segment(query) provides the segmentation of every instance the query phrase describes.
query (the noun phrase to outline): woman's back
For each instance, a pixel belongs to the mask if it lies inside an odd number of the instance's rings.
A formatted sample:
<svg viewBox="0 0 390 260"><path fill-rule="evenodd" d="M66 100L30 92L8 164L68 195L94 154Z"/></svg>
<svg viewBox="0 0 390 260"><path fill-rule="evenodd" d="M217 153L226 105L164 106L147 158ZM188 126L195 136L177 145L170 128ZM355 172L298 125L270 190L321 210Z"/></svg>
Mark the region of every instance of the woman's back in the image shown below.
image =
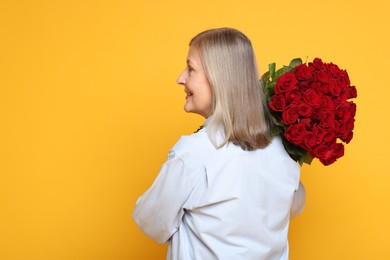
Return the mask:
<svg viewBox="0 0 390 260"><path fill-rule="evenodd" d="M182 206L185 213L181 220L180 227L170 240L168 259L288 259L288 249L287 234L290 216L290 210L294 192L299 186L299 167L286 153L281 142L280 138L275 138L267 148L248 152L233 144L229 144L216 150L209 140L205 128L196 134L182 138L172 149L175 157L180 158L187 169L193 189Z"/></svg>

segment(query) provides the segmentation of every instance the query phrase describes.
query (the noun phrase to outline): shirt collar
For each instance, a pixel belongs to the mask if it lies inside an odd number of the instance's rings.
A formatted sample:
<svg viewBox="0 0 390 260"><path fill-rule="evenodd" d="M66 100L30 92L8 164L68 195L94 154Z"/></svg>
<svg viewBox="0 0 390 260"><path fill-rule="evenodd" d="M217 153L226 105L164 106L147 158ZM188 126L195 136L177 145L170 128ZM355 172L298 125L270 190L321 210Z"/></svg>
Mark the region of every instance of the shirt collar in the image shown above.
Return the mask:
<svg viewBox="0 0 390 260"><path fill-rule="evenodd" d="M210 122L212 118L212 115L208 117L204 123L203 127L206 128Z"/></svg>

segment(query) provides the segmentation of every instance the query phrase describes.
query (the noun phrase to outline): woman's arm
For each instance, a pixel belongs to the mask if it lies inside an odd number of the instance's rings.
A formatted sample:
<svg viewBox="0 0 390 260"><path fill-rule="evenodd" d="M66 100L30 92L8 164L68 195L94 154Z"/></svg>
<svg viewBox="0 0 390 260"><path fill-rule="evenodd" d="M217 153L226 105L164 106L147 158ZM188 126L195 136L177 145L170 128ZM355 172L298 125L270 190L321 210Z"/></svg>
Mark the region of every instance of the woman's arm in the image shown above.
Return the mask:
<svg viewBox="0 0 390 260"><path fill-rule="evenodd" d="M304 208L306 199L306 192L304 187L302 183L300 181L299 184L298 190L295 191L294 194L291 208L290 213L290 219L294 218L302 212Z"/></svg>
<svg viewBox="0 0 390 260"><path fill-rule="evenodd" d="M192 190L191 182L189 180L189 175L182 160L175 156L173 152L171 152L168 160L162 167L159 174L152 185L137 201L133 214L133 218L143 232L158 243L162 244L168 241L171 236L175 233L179 226L182 217L184 213L182 207L189 196Z"/></svg>

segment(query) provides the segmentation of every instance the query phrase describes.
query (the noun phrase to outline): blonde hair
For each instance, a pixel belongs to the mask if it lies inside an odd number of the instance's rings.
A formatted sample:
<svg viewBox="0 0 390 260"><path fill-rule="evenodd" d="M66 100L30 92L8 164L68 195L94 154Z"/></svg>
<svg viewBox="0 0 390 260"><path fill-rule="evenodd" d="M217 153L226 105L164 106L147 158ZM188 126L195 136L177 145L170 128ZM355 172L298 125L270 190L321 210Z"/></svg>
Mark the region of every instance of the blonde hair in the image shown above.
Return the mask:
<svg viewBox="0 0 390 260"><path fill-rule="evenodd" d="M253 150L266 147L270 143L271 139L269 132L269 127L268 110L265 101L263 87L260 81L254 53L252 45L250 41L244 34L237 30L229 28L219 28L205 31L199 34L192 39L189 46L198 50L202 64L213 91L212 117L209 123L208 132L211 141L218 149L230 141L245 150ZM222 142L216 140L216 135L221 126L223 130Z"/></svg>

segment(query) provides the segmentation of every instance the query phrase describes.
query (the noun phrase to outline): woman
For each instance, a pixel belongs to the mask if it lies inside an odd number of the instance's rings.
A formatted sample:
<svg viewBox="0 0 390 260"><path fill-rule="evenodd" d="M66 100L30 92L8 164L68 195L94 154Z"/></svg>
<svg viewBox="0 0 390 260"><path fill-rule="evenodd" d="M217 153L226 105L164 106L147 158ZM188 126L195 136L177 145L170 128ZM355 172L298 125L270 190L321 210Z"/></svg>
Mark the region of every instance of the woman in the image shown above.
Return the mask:
<svg viewBox="0 0 390 260"><path fill-rule="evenodd" d="M167 259L235 259L288 259L288 246L287 235L290 218L300 213L304 207L305 192L299 181L300 169L296 162L292 160L284 149L280 137L271 138L268 115L251 42L245 35L235 29L222 28L204 31L191 40L187 61L187 66L178 79L178 84L183 85L186 96L185 111L199 114L206 118L203 129L189 136L182 137L174 146L154 183L146 193L138 199L134 212L133 217L143 232L159 243L169 242L169 246Z"/></svg>

